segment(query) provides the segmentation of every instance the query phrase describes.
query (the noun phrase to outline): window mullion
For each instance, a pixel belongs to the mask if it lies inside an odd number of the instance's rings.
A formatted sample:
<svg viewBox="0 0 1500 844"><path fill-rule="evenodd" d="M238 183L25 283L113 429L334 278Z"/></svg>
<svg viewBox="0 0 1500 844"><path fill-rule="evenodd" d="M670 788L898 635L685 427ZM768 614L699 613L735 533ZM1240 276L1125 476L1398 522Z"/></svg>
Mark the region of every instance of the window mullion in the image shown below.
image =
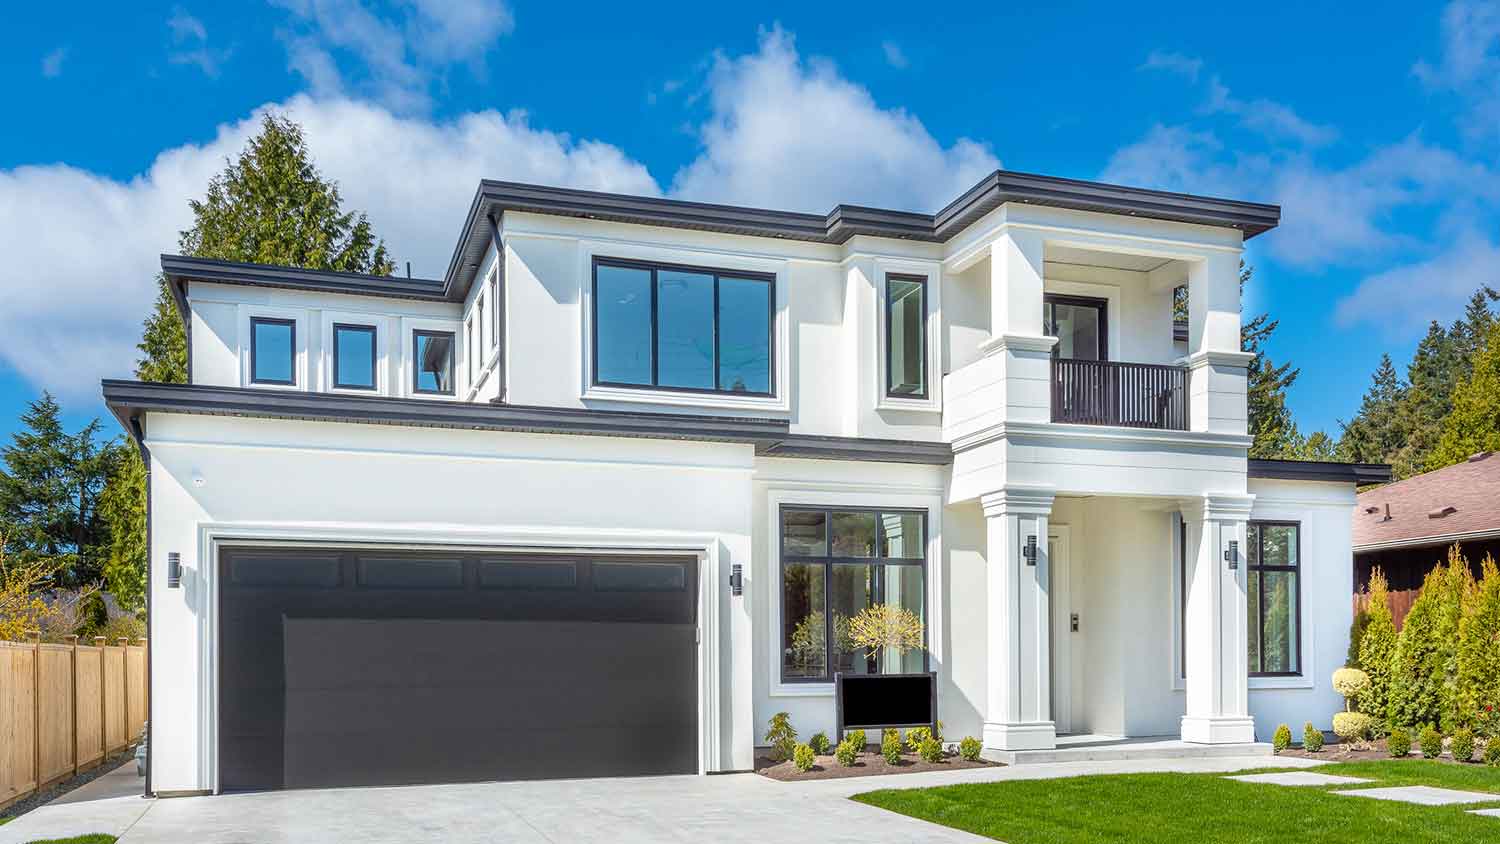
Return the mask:
<svg viewBox="0 0 1500 844"><path fill-rule="evenodd" d="M720 379L720 302L719 275L713 274L713 281L712 330L713 334L712 353L713 378L714 390L719 391L723 389Z"/></svg>
<svg viewBox="0 0 1500 844"><path fill-rule="evenodd" d="M831 682L834 678L834 668L833 664L834 652L832 597L832 565L829 561L824 563L825 577L823 590L824 604L825 638L825 678Z"/></svg>
<svg viewBox="0 0 1500 844"><path fill-rule="evenodd" d="M651 386L659 386L659 350L658 346L659 322L659 275L657 270L653 268L651 274L650 294L651 298L651 336L650 340L651 368Z"/></svg>

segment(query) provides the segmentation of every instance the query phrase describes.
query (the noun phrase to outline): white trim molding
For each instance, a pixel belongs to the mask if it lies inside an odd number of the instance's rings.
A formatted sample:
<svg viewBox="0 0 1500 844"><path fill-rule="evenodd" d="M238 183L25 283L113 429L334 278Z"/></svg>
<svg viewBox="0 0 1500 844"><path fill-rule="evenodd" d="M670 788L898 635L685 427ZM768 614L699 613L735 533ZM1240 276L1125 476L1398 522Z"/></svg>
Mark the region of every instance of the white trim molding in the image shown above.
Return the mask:
<svg viewBox="0 0 1500 844"><path fill-rule="evenodd" d="M941 308L942 268L941 262L875 257L874 323L876 330L877 361L874 368L876 407L880 410L894 410L942 413L942 312ZM925 278L924 355L927 396L921 399L889 396L887 392L887 375L889 358L887 325L888 321L887 279L891 274Z"/></svg>

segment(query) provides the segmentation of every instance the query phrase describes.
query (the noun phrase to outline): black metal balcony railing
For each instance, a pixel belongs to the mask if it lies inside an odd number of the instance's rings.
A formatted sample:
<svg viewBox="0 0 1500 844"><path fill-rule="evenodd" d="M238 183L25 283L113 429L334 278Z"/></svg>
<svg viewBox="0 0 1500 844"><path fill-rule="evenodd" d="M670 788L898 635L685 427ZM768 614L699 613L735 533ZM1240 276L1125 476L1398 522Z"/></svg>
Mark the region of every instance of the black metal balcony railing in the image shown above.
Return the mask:
<svg viewBox="0 0 1500 844"><path fill-rule="evenodd" d="M1089 360L1053 359L1051 369L1051 418L1053 422L1133 427L1170 430L1188 430L1186 382L1186 369L1177 366Z"/></svg>

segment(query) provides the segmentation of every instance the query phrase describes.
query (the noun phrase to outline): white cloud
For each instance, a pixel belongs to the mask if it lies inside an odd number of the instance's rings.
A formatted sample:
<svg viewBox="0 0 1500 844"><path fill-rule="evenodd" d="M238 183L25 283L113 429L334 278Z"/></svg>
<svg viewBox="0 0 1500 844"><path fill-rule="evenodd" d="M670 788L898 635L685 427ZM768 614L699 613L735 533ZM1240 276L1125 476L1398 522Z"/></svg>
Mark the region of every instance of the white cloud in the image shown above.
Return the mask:
<svg viewBox="0 0 1500 844"><path fill-rule="evenodd" d="M207 41L207 30L201 20L190 14L180 6L176 6L167 21L167 26L171 30L174 40L180 43L188 40Z"/></svg>
<svg viewBox="0 0 1500 844"><path fill-rule="evenodd" d="M41 61L41 71L43 76L47 78L57 78L61 73L63 64L68 55L69 51L67 47L58 47L47 53Z"/></svg>
<svg viewBox="0 0 1500 844"><path fill-rule="evenodd" d="M1000 165L989 147L962 137L945 147L913 116L904 110L881 108L866 89L842 78L830 62L799 57L793 37L778 28L763 32L757 52L739 57L717 56L708 78L710 116L697 133L703 148L697 159L676 173L671 193L695 199L823 212L840 202L927 211L937 210Z"/></svg>
<svg viewBox="0 0 1500 844"><path fill-rule="evenodd" d="M894 68L901 69L906 69L909 65L909 60L900 46L894 41L887 40L882 43L882 51L887 64Z"/></svg>
<svg viewBox="0 0 1500 844"><path fill-rule="evenodd" d="M1446 6L1441 20L1442 56L1438 63L1418 62L1412 70L1432 90L1454 92L1467 100L1468 110L1463 122L1467 131L1474 136L1500 136L1500 3L1495 0L1455 0Z"/></svg>
<svg viewBox="0 0 1500 844"><path fill-rule="evenodd" d="M1338 132L1333 127L1314 123L1301 117L1288 105L1262 98L1245 101L1234 97L1229 89L1215 76L1209 83L1209 97L1204 109L1210 113L1225 113L1236 116L1244 127L1273 139L1289 139L1308 146L1322 146L1337 140Z"/></svg>
<svg viewBox="0 0 1500 844"><path fill-rule="evenodd" d="M24 282L6 285L6 306L0 309L0 361L64 397L96 399L98 378L131 374L140 324L152 301L159 253L176 251L177 233L192 223L186 201L201 196L209 179L258 127L259 113L220 127L212 142L165 150L143 174L121 182L61 164L0 170L0 231L6 232L8 260L24 271ZM364 210L399 261L412 260L414 273L439 277L446 269L461 221L480 177L493 177L649 195L659 191L645 168L611 145L532 128L524 113L480 112L443 124L400 117L375 104L298 97L276 106L304 126L316 162L326 176L338 180L348 208Z"/></svg>
<svg viewBox="0 0 1500 844"><path fill-rule="evenodd" d="M1142 69L1163 70L1184 76L1196 82L1203 67L1203 59L1171 51L1153 50L1141 66Z"/></svg>
<svg viewBox="0 0 1500 844"><path fill-rule="evenodd" d="M1494 285L1500 281L1500 245L1478 234L1471 233L1462 236L1446 251L1428 260L1399 266L1364 278L1353 293L1340 300L1336 308L1336 320L1344 327L1365 324L1381 329L1388 338L1404 338L1420 333L1433 318L1445 323L1461 310L1468 297L1482 285Z"/></svg>
<svg viewBox="0 0 1500 844"><path fill-rule="evenodd" d="M231 49L211 47L208 43L208 34L203 22L178 5L166 22L176 48L168 52L168 60L174 64L197 66L206 76L216 78L232 53Z"/></svg>
<svg viewBox="0 0 1500 844"><path fill-rule="evenodd" d="M484 74L484 59L500 37L514 29L514 18L503 0L411 0L399 6L399 16L385 17L371 10L363 0L271 0L292 13L294 24L280 35L288 50L288 66L306 79L314 95L339 96L350 90L369 95L398 112L422 111L430 105L429 87L451 64L463 63L477 75ZM352 81L339 70L338 56L352 61L358 73Z"/></svg>

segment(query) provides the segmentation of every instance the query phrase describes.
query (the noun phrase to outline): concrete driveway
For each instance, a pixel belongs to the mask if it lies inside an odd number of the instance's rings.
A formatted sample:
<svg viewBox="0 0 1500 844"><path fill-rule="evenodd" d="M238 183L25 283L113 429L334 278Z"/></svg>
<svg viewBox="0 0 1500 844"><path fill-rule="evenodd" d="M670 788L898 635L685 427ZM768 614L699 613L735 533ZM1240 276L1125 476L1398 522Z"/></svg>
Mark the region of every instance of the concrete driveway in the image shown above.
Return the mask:
<svg viewBox="0 0 1500 844"><path fill-rule="evenodd" d="M34 840L99 831L120 835L121 844L232 844L286 842L380 842L464 844L471 842L716 842L816 841L879 844L886 842L974 842L986 840L849 801L848 795L883 787L917 787L980 781L1161 770L1227 771L1267 765L1265 757L1054 764L782 784L753 774L495 783L271 792L154 800L119 795L42 807L0 828L0 844L22 844Z"/></svg>

